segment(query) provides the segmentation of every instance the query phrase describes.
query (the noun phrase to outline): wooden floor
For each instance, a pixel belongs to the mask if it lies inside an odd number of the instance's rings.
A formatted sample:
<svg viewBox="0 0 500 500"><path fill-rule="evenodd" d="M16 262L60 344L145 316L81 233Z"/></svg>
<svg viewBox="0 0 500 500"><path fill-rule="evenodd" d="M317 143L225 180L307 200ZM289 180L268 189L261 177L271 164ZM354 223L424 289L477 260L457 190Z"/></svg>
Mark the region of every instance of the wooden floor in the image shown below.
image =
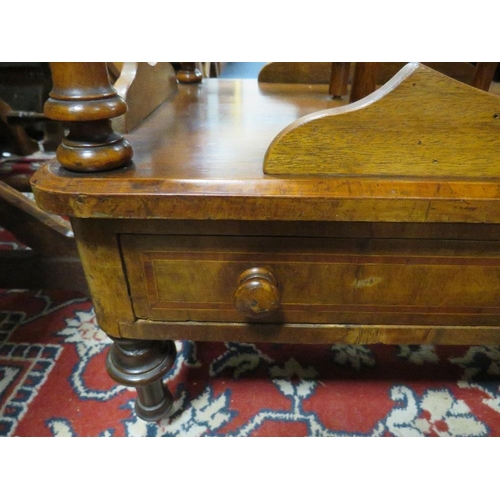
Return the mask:
<svg viewBox="0 0 500 500"><path fill-rule="evenodd" d="M493 93L497 95L500 95L500 82L492 82L491 86L490 87L489 92Z"/></svg>

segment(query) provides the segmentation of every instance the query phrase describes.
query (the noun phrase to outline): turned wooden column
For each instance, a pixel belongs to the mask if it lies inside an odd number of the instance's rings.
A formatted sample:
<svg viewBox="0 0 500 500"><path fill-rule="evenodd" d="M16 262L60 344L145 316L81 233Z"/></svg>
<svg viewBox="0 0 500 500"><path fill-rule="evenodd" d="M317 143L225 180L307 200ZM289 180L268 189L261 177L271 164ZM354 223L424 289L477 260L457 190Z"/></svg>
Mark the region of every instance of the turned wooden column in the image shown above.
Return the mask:
<svg viewBox="0 0 500 500"><path fill-rule="evenodd" d="M202 81L203 77L201 71L196 67L196 63L192 62L180 62L181 68L177 73L177 78L180 83L198 83Z"/></svg>
<svg viewBox="0 0 500 500"><path fill-rule="evenodd" d="M147 421L157 421L168 414L172 407L173 397L162 381L162 377L170 370L174 363L176 355L175 343L171 340L163 341L115 339L106 359L106 368L112 379L121 384L137 388L137 398L135 404L135 409L137 416Z"/></svg>
<svg viewBox="0 0 500 500"><path fill-rule="evenodd" d="M106 63L50 63L53 82L53 88L45 105L44 112L47 117L54 120L65 122L70 131L57 150L57 158L61 165L69 170L79 172L95 172L116 169L128 163L133 155L132 147L121 135L113 131L110 119L124 114L127 110L126 104L111 86Z"/></svg>

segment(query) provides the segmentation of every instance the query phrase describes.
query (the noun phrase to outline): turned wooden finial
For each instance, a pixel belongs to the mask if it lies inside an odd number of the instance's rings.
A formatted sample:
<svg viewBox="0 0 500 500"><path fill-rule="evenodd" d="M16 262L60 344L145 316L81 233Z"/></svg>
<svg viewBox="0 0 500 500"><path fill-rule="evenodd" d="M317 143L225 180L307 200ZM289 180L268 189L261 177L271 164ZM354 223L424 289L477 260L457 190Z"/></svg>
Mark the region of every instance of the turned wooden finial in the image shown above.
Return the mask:
<svg viewBox="0 0 500 500"><path fill-rule="evenodd" d="M127 110L126 104L110 84L106 63L51 63L53 88L43 110L47 117L54 120L66 122L69 128L69 133L63 140L57 151L57 158L61 165L70 171L91 172L111 170L122 166L129 162L133 154L131 145L120 135L113 131L110 119L124 114Z"/></svg>
<svg viewBox="0 0 500 500"><path fill-rule="evenodd" d="M196 63L192 62L180 62L181 68L177 73L177 78L180 83L198 83L202 81L203 77L201 71L196 67Z"/></svg>

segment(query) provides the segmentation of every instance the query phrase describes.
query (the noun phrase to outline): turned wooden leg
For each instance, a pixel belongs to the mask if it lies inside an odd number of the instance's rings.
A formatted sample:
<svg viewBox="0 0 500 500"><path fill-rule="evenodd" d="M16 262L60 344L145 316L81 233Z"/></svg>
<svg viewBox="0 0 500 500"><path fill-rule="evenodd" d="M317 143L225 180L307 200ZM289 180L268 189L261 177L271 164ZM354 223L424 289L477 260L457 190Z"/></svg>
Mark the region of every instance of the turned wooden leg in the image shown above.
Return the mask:
<svg viewBox="0 0 500 500"><path fill-rule="evenodd" d="M106 368L112 379L121 384L137 388L137 397L135 407L136 412L139 417L148 421L157 421L168 414L172 406L173 398L171 394L162 382L162 377L172 368L176 354L174 341L154 341L119 339L115 338L106 360Z"/></svg>
<svg viewBox="0 0 500 500"><path fill-rule="evenodd" d="M198 83L202 81L203 77L201 71L196 67L196 63L190 62L181 62L181 69L177 73L177 78L180 83Z"/></svg>

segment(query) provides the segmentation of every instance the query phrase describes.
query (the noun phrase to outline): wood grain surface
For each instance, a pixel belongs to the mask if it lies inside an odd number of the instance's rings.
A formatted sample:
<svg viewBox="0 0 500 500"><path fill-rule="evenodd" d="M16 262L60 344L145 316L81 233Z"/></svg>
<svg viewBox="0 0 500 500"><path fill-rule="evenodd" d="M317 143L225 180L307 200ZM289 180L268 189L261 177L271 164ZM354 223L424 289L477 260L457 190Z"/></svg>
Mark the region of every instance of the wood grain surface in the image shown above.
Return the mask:
<svg viewBox="0 0 500 500"><path fill-rule="evenodd" d="M73 219L72 223L79 253L90 292L99 326L110 336L119 337L118 321L131 321L135 319L128 291L127 281L123 267L121 254L116 235L110 225L103 224L98 220L89 220Z"/></svg>
<svg viewBox="0 0 500 500"><path fill-rule="evenodd" d="M500 340L498 301L498 278L500 225L442 224L239 221L221 221L77 219L73 223L100 327L114 337L159 339L162 331L164 338L180 338L255 341L301 342L375 341L377 334L383 342L422 342L466 343L474 338L489 343ZM264 323L252 321L236 310L233 293L237 289L241 272L257 265L264 265L273 271L284 308ZM326 328L319 328L304 321L313 321Z"/></svg>
<svg viewBox="0 0 500 500"><path fill-rule="evenodd" d="M177 80L174 68L170 63L162 62L157 63L137 62L126 62L121 64L120 76L113 85L119 95L126 103L128 108L126 113L112 120L114 130L120 133L129 133L146 117L177 90Z"/></svg>
<svg viewBox="0 0 500 500"><path fill-rule="evenodd" d="M440 326L436 327L415 325L411 326L397 325L328 324L324 325L304 324L269 324L200 322L175 322L169 323L145 320L139 320L133 323L120 322L120 333L124 338L147 339L183 339L195 341L214 341L257 342L315 344L371 344L375 343L390 344L416 344L471 345L497 345L500 341L500 327L452 327Z"/></svg>
<svg viewBox="0 0 500 500"><path fill-rule="evenodd" d="M120 239L135 313L139 318L174 321L263 321L258 318L247 317L235 308L233 296L240 284L239 276L255 267L267 269L275 277L282 305L264 322L315 323L347 323L463 325L496 325L500 320L500 256L500 244L496 242L350 239L266 237L186 236L163 236L123 235Z"/></svg>
<svg viewBox="0 0 500 500"><path fill-rule="evenodd" d="M449 78L424 66L415 63L407 66L383 87L357 103L334 110L321 112L304 117L288 127L273 141L266 155L264 171L268 174L334 175L339 176L392 176L450 178L500 178L500 159L497 154L500 143L500 97L476 89Z"/></svg>
<svg viewBox="0 0 500 500"><path fill-rule="evenodd" d="M328 86L288 85L258 85L252 80L237 81L209 79L196 86L180 86L178 93L154 112L128 137L135 149L134 163L122 169L93 176L67 172L56 162L46 165L35 175L33 187L39 205L47 211L79 217L155 219L279 220L401 222L454 222L491 223L500 222L500 174L494 171L497 156L495 147L490 147L475 158L474 163L485 162L487 155L493 155L490 164L485 166L491 177L474 168L463 168L463 177L454 177L441 173L443 164L426 155L426 149L437 145L419 145L416 137L414 147L422 149L425 159L431 161L430 176L390 176L343 175L333 176L266 175L263 171L264 155L270 143L282 129L298 118L315 111L339 106L338 102L328 97ZM485 119L495 131L500 121L489 114ZM453 115L459 124L464 106L460 104L460 112ZM449 80L441 90L447 95ZM470 135L477 136L475 129L470 127ZM385 117L378 117L383 129ZM404 110L400 110L401 120L406 116ZM457 144L457 153L464 147ZM479 137L479 145L486 140Z"/></svg>

